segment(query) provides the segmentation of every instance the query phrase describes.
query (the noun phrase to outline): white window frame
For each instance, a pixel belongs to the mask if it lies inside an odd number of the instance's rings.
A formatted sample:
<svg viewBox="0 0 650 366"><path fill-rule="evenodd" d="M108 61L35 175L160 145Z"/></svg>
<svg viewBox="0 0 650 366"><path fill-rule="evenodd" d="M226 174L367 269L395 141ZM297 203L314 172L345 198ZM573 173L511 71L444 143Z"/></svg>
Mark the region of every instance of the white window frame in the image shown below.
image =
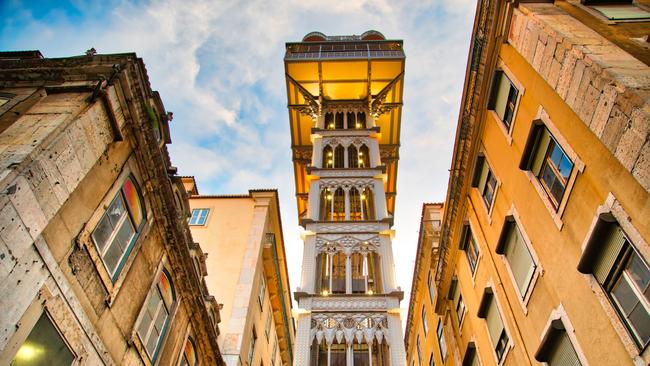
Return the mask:
<svg viewBox="0 0 650 366"><path fill-rule="evenodd" d="M193 208L191 211L190 217L188 221L188 225L193 226L206 226L211 210L210 208ZM194 217L194 212L198 212L196 220L193 223ZM202 212L206 212L205 216L204 216L202 222L201 219L201 213L204 213Z"/></svg>

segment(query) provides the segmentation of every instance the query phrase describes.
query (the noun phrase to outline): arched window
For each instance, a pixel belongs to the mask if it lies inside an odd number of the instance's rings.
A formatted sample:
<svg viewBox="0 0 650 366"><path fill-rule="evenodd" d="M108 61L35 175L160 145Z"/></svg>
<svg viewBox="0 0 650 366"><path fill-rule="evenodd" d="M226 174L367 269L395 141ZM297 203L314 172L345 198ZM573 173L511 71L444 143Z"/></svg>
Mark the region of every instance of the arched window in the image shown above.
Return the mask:
<svg viewBox="0 0 650 366"><path fill-rule="evenodd" d="M337 145L334 151L334 168L344 168L345 150L345 148L341 145Z"/></svg>
<svg viewBox="0 0 650 366"><path fill-rule="evenodd" d="M345 221L345 191L341 188L337 188L334 194L333 200L333 212L332 221Z"/></svg>
<svg viewBox="0 0 650 366"><path fill-rule="evenodd" d="M359 149L358 159L359 167L365 168L369 168L370 166L369 155L369 151L368 147L364 144Z"/></svg>
<svg viewBox="0 0 650 366"><path fill-rule="evenodd" d="M328 145L323 149L322 162L322 167L325 168L332 168L334 163L333 155L333 151L332 146Z"/></svg>
<svg viewBox="0 0 650 366"><path fill-rule="evenodd" d="M359 166L358 161L358 155L356 146L352 145L351 144L348 148L348 167L351 168L356 168Z"/></svg>
<svg viewBox="0 0 650 366"><path fill-rule="evenodd" d="M173 283L169 272L165 269L163 269L157 279L157 282L150 292L147 300L143 308L141 317L137 332L140 339L148 355L154 363L161 347L162 341L169 325L171 312L176 302L176 296Z"/></svg>
<svg viewBox="0 0 650 366"><path fill-rule="evenodd" d="M363 220L375 220L376 214L375 216L374 198L373 191L367 187L363 189L361 195L362 217Z"/></svg>
<svg viewBox="0 0 650 366"><path fill-rule="evenodd" d="M356 128L356 114L353 112L348 112L347 115L347 128L350 129Z"/></svg>
<svg viewBox="0 0 650 366"><path fill-rule="evenodd" d="M355 128L361 129L365 129L366 127L366 116L365 112L358 112L357 115L357 119L356 123Z"/></svg>
<svg viewBox="0 0 650 366"><path fill-rule="evenodd" d="M344 129L344 113L342 112L337 112L335 115L335 128L338 129Z"/></svg>
<svg viewBox="0 0 650 366"><path fill-rule="evenodd" d="M196 352L196 348L192 337L188 337L186 341L181 361L180 366L198 366L198 358Z"/></svg>
<svg viewBox="0 0 650 366"><path fill-rule="evenodd" d="M352 283L352 293L380 293L381 288L380 288L378 279L379 267L378 257L376 253L354 253L351 257Z"/></svg>
<svg viewBox="0 0 650 366"><path fill-rule="evenodd" d="M350 210L350 221L358 221L362 220L360 193L354 186L350 190L349 194L350 206L349 204Z"/></svg>
<svg viewBox="0 0 650 366"><path fill-rule="evenodd" d="M331 190L328 188L326 188L321 191L320 204L320 220L327 221L332 221L332 210L333 196Z"/></svg>
<svg viewBox="0 0 650 366"><path fill-rule="evenodd" d="M328 129L333 129L335 128L334 121L334 114L330 112L329 112L325 114L325 128Z"/></svg>
<svg viewBox="0 0 650 366"><path fill-rule="evenodd" d="M92 232L91 237L101 257L103 262L113 281L117 280L123 266L127 259L138 236L144 225L146 215L139 187L133 176L129 176L125 180L121 188L115 196Z"/></svg>

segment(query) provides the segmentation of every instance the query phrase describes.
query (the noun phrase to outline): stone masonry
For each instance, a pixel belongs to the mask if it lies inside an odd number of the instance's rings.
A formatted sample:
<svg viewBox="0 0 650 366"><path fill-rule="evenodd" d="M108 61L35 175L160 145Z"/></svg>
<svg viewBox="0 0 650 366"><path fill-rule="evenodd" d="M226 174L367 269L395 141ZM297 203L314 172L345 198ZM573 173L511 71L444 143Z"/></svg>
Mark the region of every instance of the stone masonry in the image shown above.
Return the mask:
<svg viewBox="0 0 650 366"><path fill-rule="evenodd" d="M568 105L645 189L650 192L650 83L650 68L553 4L520 4L513 14L508 41L548 83Z"/></svg>

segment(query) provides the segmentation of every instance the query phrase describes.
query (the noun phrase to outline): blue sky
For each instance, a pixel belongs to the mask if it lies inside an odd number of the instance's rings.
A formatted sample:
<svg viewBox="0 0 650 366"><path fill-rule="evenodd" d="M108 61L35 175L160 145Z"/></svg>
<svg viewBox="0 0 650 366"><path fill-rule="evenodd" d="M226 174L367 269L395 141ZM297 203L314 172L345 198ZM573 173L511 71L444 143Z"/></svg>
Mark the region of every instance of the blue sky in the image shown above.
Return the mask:
<svg viewBox="0 0 650 366"><path fill-rule="evenodd" d="M0 50L40 49L46 58L80 55L93 46L100 53L135 52L144 59L153 89L159 91L167 109L173 111L171 156L181 175L196 175L201 193L221 194L246 193L249 188L279 188L292 291L299 283L302 246L295 204L283 60L285 41L299 41L309 31L319 31L329 35L358 34L373 28L392 39L403 39L407 58L395 225L397 234L393 243L397 278L408 299L422 202L444 201L476 0L360 1L353 0L335 1L303 0L271 1L260 0L240 1L161 0L155 1L85 1L81 0L39 1L1 0ZM401 307L409 307L406 299Z"/></svg>

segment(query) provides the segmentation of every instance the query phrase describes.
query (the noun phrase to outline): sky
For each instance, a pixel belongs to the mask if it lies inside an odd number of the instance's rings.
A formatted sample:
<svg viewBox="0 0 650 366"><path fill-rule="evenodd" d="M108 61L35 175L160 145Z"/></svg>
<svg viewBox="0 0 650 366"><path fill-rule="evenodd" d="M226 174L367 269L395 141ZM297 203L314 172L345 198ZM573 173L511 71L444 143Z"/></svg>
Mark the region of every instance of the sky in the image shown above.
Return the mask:
<svg viewBox="0 0 650 366"><path fill-rule="evenodd" d="M365 1L265 0L232 1L170 0L137 1L83 0L32 1L0 0L0 50L38 49L47 57L77 56L93 47L100 53L134 52L144 60L153 89L159 91L167 110L175 113L171 124L172 144L168 146L173 163L182 175L195 175L201 194L239 194L254 188L278 188L284 235L292 292L299 286L303 246L297 217L283 61L285 42L300 41L305 34L316 30L328 35L358 35L370 29L381 31L388 39L403 39L406 58L404 95L393 248L398 283L406 294L401 306L406 317L416 251L422 202L444 202L476 0Z"/></svg>

